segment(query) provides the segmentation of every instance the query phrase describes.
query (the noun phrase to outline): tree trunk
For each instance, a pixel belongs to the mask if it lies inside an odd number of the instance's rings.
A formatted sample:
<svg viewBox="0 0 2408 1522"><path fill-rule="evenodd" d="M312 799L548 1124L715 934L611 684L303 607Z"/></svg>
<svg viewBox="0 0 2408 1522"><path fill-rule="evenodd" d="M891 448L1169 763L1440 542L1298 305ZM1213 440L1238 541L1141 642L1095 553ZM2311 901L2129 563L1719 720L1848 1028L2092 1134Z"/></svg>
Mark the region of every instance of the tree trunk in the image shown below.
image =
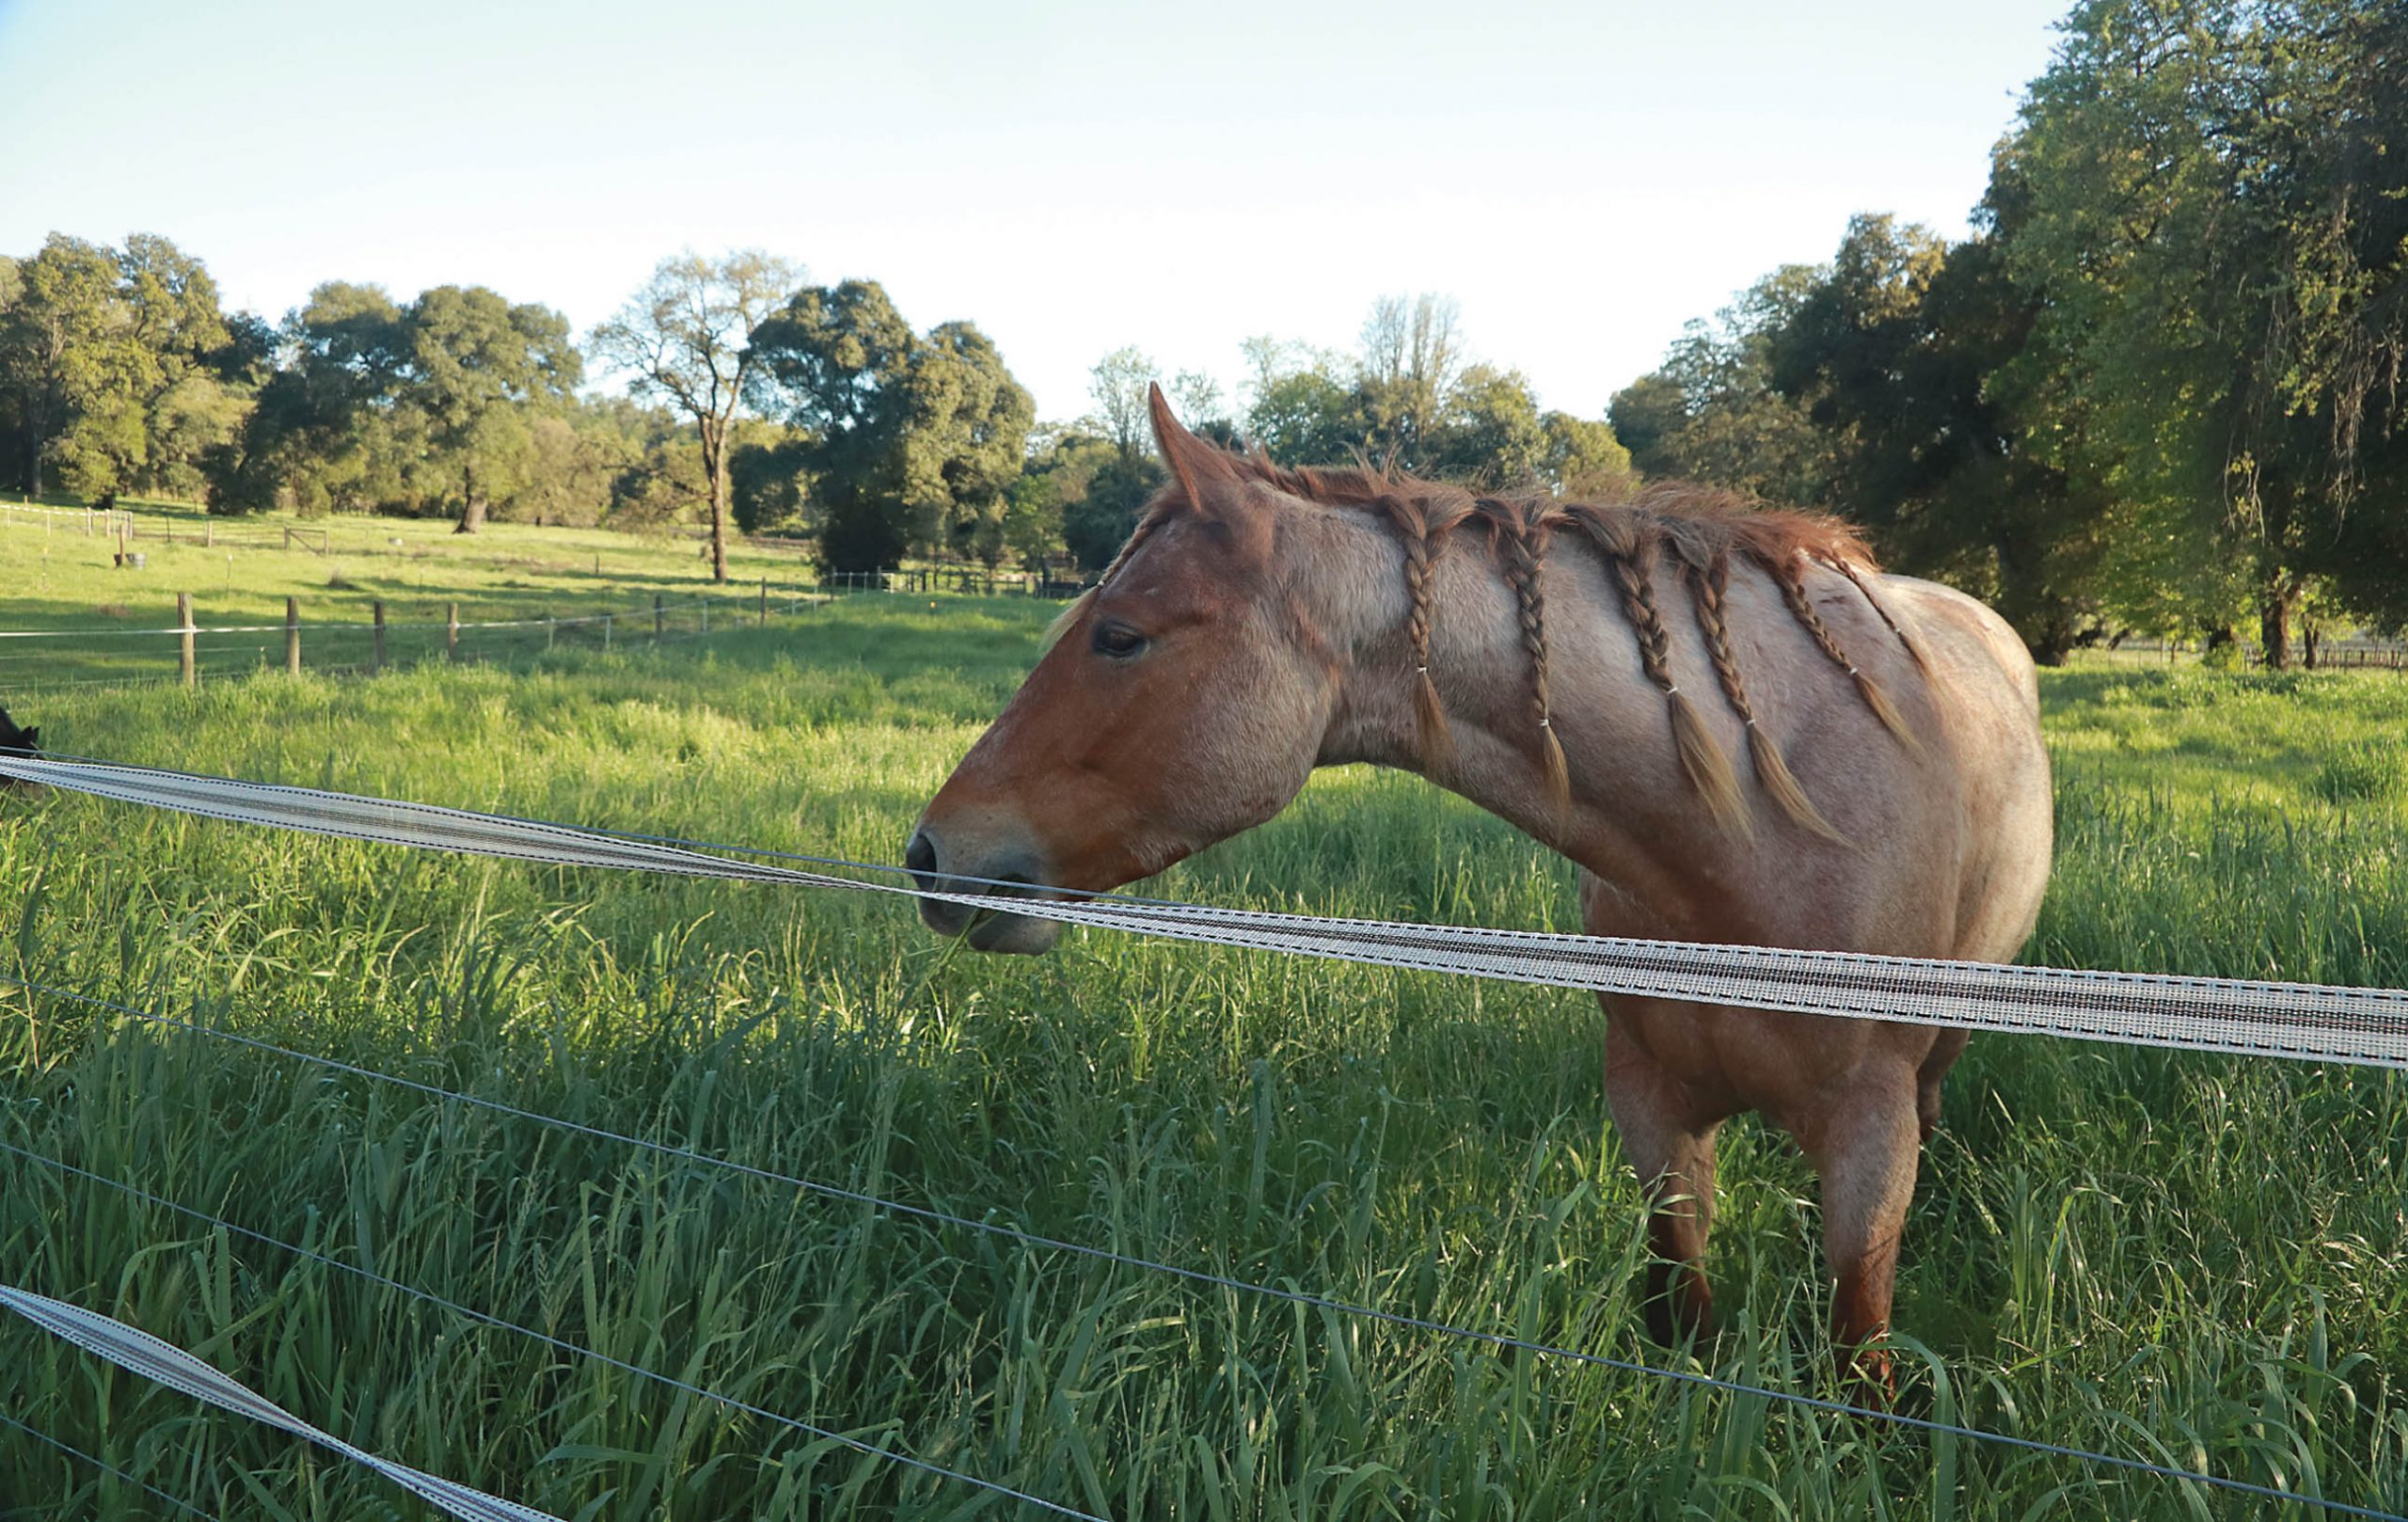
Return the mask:
<svg viewBox="0 0 2408 1522"><path fill-rule="evenodd" d="M486 520L488 504L476 487L473 469L464 471L464 505L462 515L454 529L454 534L472 534L479 531Z"/></svg>
<svg viewBox="0 0 2408 1522"><path fill-rule="evenodd" d="M2260 634L2264 663L2269 670L2287 671L2291 668L2290 615L2299 595L2299 588L2295 579L2278 578L2266 588L2260 598Z"/></svg>
<svg viewBox="0 0 2408 1522"><path fill-rule="evenodd" d="M2320 664L2321 629L2313 618L2303 618L2302 623L2302 640L2305 668L2311 671L2318 669Z"/></svg>
<svg viewBox="0 0 2408 1522"><path fill-rule="evenodd" d="M731 486L725 446L725 421L706 422L702 431L704 461L708 480L708 507L710 522L710 550L714 581L723 583L728 579L726 543L726 530Z"/></svg>

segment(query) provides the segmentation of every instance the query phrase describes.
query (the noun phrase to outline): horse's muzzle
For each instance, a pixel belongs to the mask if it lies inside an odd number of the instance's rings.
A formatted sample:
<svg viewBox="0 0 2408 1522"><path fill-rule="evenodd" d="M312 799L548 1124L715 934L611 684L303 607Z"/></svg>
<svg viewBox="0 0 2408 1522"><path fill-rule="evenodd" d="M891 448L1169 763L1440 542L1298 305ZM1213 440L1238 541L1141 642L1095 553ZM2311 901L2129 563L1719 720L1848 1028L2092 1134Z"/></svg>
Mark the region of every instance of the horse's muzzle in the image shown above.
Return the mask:
<svg viewBox="0 0 2408 1522"><path fill-rule="evenodd" d="M1033 856L1018 851L1004 851L973 864L949 862L939 839L925 828L915 831L905 852L905 864L922 894L951 892L989 897L1036 897L1040 892ZM950 899L924 896L919 899L921 918L930 930L947 937L967 935L970 945L977 951L1035 954L1049 950L1059 935L1059 922L960 903Z"/></svg>

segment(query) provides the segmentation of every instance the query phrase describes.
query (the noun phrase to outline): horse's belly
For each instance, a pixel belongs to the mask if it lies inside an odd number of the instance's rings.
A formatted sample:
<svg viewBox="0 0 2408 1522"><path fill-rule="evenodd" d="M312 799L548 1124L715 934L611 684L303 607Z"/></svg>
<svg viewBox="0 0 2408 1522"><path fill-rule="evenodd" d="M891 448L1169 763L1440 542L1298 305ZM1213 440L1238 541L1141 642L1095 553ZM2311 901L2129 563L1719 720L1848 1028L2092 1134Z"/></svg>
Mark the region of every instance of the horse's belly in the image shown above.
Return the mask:
<svg viewBox="0 0 2408 1522"><path fill-rule="evenodd" d="M1608 998L1608 1016L1621 1035L1668 1076L1701 1096L1718 1095L1730 1101L1732 1109L1763 1108L1781 1116L1807 1096L1844 1089L1861 1080L1868 1066L1916 1068L1941 1032L1931 1028L1850 1019L1633 998Z"/></svg>

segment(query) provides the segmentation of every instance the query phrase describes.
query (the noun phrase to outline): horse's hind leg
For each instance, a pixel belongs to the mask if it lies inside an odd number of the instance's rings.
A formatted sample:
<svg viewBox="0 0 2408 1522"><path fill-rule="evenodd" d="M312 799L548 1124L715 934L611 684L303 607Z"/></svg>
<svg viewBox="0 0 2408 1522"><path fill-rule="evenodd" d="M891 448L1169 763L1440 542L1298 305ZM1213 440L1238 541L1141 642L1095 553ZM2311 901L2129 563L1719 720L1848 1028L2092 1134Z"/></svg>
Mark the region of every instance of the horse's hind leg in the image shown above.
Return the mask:
<svg viewBox="0 0 2408 1522"><path fill-rule="evenodd" d="M1838 1283L1832 1316L1832 1339L1858 1371L1886 1390L1893 1386L1889 1355L1866 1346L1885 1334L1890 1323L1899 1249L1917 1173L1920 1148L1919 1085L1914 1076L1900 1071L1893 1082L1868 1080L1850 1088L1844 1102L1816 1127L1811 1150L1822 1175L1827 1254Z"/></svg>
<svg viewBox="0 0 2408 1522"><path fill-rule="evenodd" d="M1926 1143L1940 1127L1942 1110L1942 1086L1945 1075L1965 1050L1970 1038L1970 1031L1956 1030L1939 1033L1928 1054L1920 1066L1917 1075L1917 1102L1920 1138Z"/></svg>
<svg viewBox="0 0 2408 1522"><path fill-rule="evenodd" d="M1606 1051L1606 1095L1621 1141L1648 1197L1650 1242L1654 1256L1647 1269L1645 1310L1650 1335L1662 1345L1675 1346L1686 1337L1702 1339L1711 1331L1711 1290L1703 1264L1715 1202L1715 1137L1721 1117L1700 1116L1682 1089L1609 1016Z"/></svg>

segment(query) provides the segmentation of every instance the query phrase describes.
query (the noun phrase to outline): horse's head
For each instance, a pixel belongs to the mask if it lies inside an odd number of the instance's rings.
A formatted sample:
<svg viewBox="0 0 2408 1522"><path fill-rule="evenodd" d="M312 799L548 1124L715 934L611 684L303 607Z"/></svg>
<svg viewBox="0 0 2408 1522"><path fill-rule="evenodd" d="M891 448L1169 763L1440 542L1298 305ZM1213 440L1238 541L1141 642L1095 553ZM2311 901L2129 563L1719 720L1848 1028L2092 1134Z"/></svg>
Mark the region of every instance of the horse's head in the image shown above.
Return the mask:
<svg viewBox="0 0 2408 1522"><path fill-rule="evenodd" d="M1245 479L1230 458L1180 427L1156 388L1151 397L1154 431L1171 476L1112 570L1059 620L1051 648L925 810L905 858L921 888L943 887L946 877L1099 892L1132 882L1275 816L1299 792L1315 764L1338 690L1333 662L1297 613L1274 565L1277 523L1262 484ZM978 950L1040 952L1057 936L1057 923L1005 913L974 923L968 908L923 898L922 918L942 935L964 933ZM1011 892L965 880L963 892Z"/></svg>

